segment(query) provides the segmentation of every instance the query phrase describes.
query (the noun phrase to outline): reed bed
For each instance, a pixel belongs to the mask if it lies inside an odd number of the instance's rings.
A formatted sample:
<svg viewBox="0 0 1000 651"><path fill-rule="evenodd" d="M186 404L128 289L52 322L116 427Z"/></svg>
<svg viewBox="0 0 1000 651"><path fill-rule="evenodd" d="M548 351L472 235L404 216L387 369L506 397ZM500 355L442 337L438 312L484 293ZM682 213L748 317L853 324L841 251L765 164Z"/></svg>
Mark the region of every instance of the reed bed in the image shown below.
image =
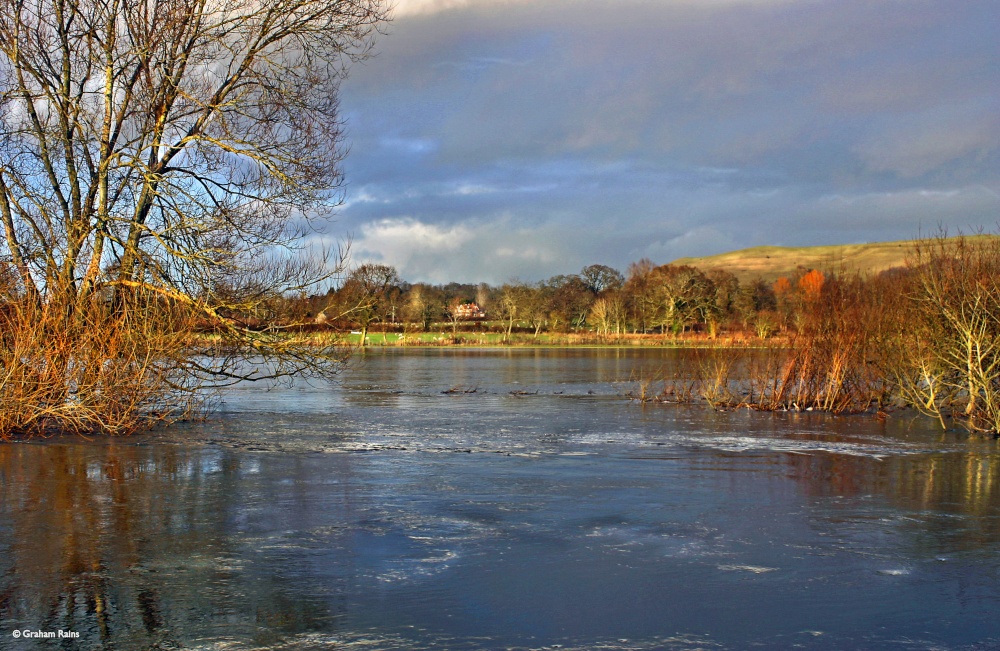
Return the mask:
<svg viewBox="0 0 1000 651"><path fill-rule="evenodd" d="M901 403L898 392L887 370L884 342L871 326L879 306L870 294L871 288L858 278L827 288L827 299L805 306L799 330L780 340L764 340L756 345L730 345L681 351L670 377L661 377L662 389L656 393L648 391L634 397L642 401L681 402L704 401L718 409L747 408L763 411L823 411L837 414L879 412Z"/></svg>
<svg viewBox="0 0 1000 651"><path fill-rule="evenodd" d="M704 401L721 410L742 407L764 411L819 411L833 413L873 413L882 416L895 408L908 407L935 418L946 428L954 424L973 432L997 436L1000 431L1000 241L952 239L943 236L916 243L908 268L871 278L828 275L820 291L801 297L794 315L797 323L780 343L765 340L757 347L731 346L685 351L670 376L658 375L659 391L649 390L650 383L630 396L639 401L680 402Z"/></svg>

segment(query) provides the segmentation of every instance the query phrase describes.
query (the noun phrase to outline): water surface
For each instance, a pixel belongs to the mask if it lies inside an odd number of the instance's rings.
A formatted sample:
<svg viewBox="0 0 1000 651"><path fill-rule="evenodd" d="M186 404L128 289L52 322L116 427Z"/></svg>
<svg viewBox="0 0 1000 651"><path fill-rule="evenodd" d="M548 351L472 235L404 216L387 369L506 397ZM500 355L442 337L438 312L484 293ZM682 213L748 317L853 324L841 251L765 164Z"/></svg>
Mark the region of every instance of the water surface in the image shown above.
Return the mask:
<svg viewBox="0 0 1000 651"><path fill-rule="evenodd" d="M121 441L60 439L0 446L0 648L226 649L932 649L984 649L1000 647L1000 459L996 443L941 431L924 419L894 415L886 423L867 417L712 411L701 406L639 405L623 398L629 380L670 364L670 352L650 350L429 350L376 351L358 359L337 385L241 386L229 391L214 418ZM79 640L15 640L12 630L79 631Z"/></svg>

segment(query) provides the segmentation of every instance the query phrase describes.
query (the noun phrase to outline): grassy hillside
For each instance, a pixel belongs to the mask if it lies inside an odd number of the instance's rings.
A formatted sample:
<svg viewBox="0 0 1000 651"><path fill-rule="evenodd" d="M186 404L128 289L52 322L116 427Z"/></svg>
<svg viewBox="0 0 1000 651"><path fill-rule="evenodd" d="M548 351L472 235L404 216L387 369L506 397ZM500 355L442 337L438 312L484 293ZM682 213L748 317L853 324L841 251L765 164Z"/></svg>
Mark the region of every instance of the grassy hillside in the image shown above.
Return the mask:
<svg viewBox="0 0 1000 651"><path fill-rule="evenodd" d="M828 271L866 272L875 273L897 266L903 266L913 241L901 241L862 244L804 247L761 246L712 256L680 258L671 263L694 266L702 270L723 269L736 275L741 282L759 277L769 281L781 276L794 276L798 267Z"/></svg>

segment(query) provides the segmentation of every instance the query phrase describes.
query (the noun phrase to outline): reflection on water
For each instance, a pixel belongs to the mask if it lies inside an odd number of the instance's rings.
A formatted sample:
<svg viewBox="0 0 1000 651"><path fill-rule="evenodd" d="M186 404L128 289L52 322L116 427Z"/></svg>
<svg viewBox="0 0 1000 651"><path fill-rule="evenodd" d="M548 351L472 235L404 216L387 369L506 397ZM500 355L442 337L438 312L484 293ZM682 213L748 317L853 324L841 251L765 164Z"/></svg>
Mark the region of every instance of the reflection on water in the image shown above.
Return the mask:
<svg viewBox="0 0 1000 651"><path fill-rule="evenodd" d="M215 419L121 441L62 439L0 446L0 648L229 649L542 649L677 649L808 648L968 649L1000 647L1000 488L998 444L938 431L924 420L841 418L812 414L717 413L698 407L639 406L619 397L637 370L671 363L668 351L416 351L370 353L335 386L296 386L268 392L253 386L235 388ZM14 638L13 631L76 631L79 640Z"/></svg>

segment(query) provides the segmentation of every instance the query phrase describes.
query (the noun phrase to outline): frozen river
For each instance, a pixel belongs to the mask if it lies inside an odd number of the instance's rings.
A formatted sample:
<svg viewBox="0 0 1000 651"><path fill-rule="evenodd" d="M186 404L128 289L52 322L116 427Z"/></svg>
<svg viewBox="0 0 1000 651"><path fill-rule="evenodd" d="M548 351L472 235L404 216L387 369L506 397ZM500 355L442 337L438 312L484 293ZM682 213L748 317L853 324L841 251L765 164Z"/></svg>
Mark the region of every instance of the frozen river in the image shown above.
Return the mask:
<svg viewBox="0 0 1000 651"><path fill-rule="evenodd" d="M407 350L375 351L357 359L337 384L274 389L244 385L229 391L212 419L119 441L66 439L0 445L0 649L330 649L991 649L1000 647L1000 453L998 443L942 431L928 420L895 414L883 423L871 417L712 411L702 406L638 405L623 398L629 379L655 373L671 361L669 352L650 350ZM78 633L63 641L13 637L22 631Z"/></svg>

